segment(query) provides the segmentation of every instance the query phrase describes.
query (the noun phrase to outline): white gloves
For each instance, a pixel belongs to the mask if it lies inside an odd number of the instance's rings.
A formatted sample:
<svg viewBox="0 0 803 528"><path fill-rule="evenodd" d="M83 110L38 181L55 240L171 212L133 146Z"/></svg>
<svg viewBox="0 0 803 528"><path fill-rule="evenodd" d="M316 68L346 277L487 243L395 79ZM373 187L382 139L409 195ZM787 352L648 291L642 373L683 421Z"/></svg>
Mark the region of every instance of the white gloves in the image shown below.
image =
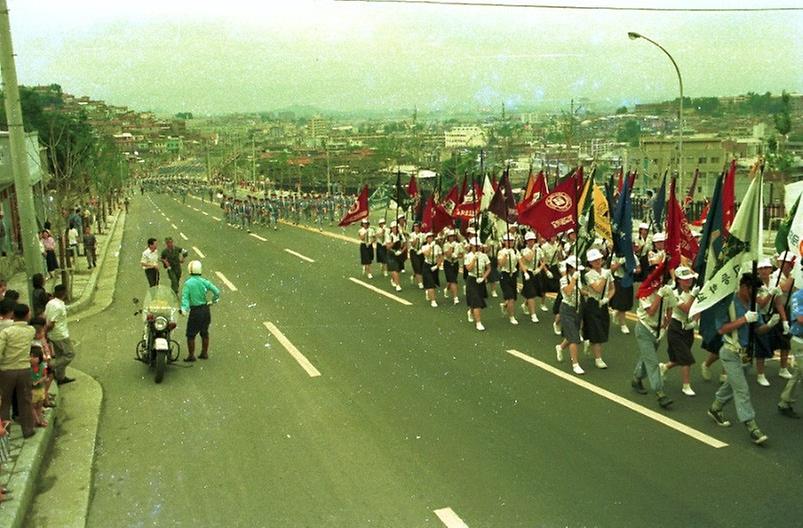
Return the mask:
<svg viewBox="0 0 803 528"><path fill-rule="evenodd" d="M437 264L430 267L430 268L432 272L434 272L438 270L438 266Z"/></svg>
<svg viewBox="0 0 803 528"><path fill-rule="evenodd" d="M579 271L575 271L572 276L572 279L579 282L581 275Z"/></svg>
<svg viewBox="0 0 803 528"><path fill-rule="evenodd" d="M699 326L699 320L690 320L686 323L684 323L683 328L685 330L695 330L700 327Z"/></svg>
<svg viewBox="0 0 803 528"><path fill-rule="evenodd" d="M609 302L610 298L606 296L601 299L599 303L600 307L602 307L606 306Z"/></svg>
<svg viewBox="0 0 803 528"><path fill-rule="evenodd" d="M601 278L607 281L608 280L611 278L611 273L610 271L606 269L605 271L604 269L601 275Z"/></svg>
<svg viewBox="0 0 803 528"><path fill-rule="evenodd" d="M523 275L525 280L530 280L531 276L529 272L527 271L525 271Z"/></svg>
<svg viewBox="0 0 803 528"><path fill-rule="evenodd" d="M666 300L666 299L670 297L674 297L673 292L672 286L667 284L667 285L662 286L658 291L658 295Z"/></svg>
<svg viewBox="0 0 803 528"><path fill-rule="evenodd" d="M779 286L775 286L777 287L774 287L769 290L769 294L772 296L780 296L784 294L782 290Z"/></svg>
<svg viewBox="0 0 803 528"><path fill-rule="evenodd" d="M700 287L698 286L694 286L691 290L690 292L692 296L696 297L699 293L700 291Z"/></svg>
<svg viewBox="0 0 803 528"><path fill-rule="evenodd" d="M672 308L676 307L678 304L678 298L673 294L672 294L665 297L663 297L663 305L665 309Z"/></svg>
<svg viewBox="0 0 803 528"><path fill-rule="evenodd" d="M479 284L483 283L484 279L483 277L480 277L476 279L476 283Z"/></svg>
<svg viewBox="0 0 803 528"><path fill-rule="evenodd" d="M550 279L554 278L553 277L553 273L549 270L547 268L546 273L547 277Z"/></svg>
<svg viewBox="0 0 803 528"><path fill-rule="evenodd" d="M765 324L770 328L772 328L776 326L780 321L780 315L776 313L776 314L772 315L768 322Z"/></svg>
<svg viewBox="0 0 803 528"><path fill-rule="evenodd" d="M396 250L398 251L394 251L394 255L399 256L403 253L402 252L401 250Z"/></svg>
<svg viewBox="0 0 803 528"><path fill-rule="evenodd" d="M751 324L757 322L758 320L758 313L755 311L746 311L744 315L746 322Z"/></svg>
<svg viewBox="0 0 803 528"><path fill-rule="evenodd" d="M787 321L783 321L782 324L783 330L783 334L785 335L789 335L791 331L790 327L790 323Z"/></svg>

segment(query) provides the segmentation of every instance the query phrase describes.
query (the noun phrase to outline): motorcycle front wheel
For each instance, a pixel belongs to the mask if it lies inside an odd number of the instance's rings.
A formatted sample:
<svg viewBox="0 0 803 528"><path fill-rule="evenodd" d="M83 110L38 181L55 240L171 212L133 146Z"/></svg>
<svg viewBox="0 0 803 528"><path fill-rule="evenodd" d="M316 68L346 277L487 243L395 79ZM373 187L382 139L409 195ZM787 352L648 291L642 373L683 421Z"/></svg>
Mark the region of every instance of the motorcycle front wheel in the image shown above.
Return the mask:
<svg viewBox="0 0 803 528"><path fill-rule="evenodd" d="M163 379L166 368L167 360L167 353L164 351L160 351L156 353L155 372L155 383L161 383Z"/></svg>

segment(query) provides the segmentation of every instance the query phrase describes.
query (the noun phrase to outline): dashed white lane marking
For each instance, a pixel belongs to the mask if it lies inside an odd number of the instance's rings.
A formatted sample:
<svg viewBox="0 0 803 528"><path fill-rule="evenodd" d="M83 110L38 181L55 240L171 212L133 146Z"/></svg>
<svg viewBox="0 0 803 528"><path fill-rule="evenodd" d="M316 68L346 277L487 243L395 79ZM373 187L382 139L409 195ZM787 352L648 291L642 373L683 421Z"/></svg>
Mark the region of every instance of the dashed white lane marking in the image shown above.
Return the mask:
<svg viewBox="0 0 803 528"><path fill-rule="evenodd" d="M271 334L273 334L282 345L307 373L311 377L317 377L322 375L301 352L295 347L273 323L269 322L264 322L263 324Z"/></svg>
<svg viewBox="0 0 803 528"><path fill-rule="evenodd" d="M192 207L193 210L197 212L199 212L201 211L197 208L195 207Z"/></svg>
<svg viewBox="0 0 803 528"><path fill-rule="evenodd" d="M170 222L171 221L169 217L165 216L166 221Z"/></svg>
<svg viewBox="0 0 803 528"><path fill-rule="evenodd" d="M264 242L268 240L267 239L263 237L254 233L250 233L250 237L251 236L259 240Z"/></svg>
<svg viewBox="0 0 803 528"><path fill-rule="evenodd" d="M204 211L201 211L203 215L208 216L209 216L209 213Z"/></svg>
<svg viewBox="0 0 803 528"><path fill-rule="evenodd" d="M179 232L179 234L182 238L184 240L188 240L188 238L183 232Z"/></svg>
<svg viewBox="0 0 803 528"><path fill-rule="evenodd" d="M349 276L349 280L368 289L373 291L402 304L406 306L412 305L412 303L404 299L384 291L372 285L365 282Z"/></svg>
<svg viewBox="0 0 803 528"><path fill-rule="evenodd" d="M215 272L216 274L225 285L232 291L238 291L237 287L232 283L220 272Z"/></svg>
<svg viewBox="0 0 803 528"><path fill-rule="evenodd" d="M185 204L187 208L193 209L193 207L191 205L187 204Z"/></svg>
<svg viewBox="0 0 803 528"><path fill-rule="evenodd" d="M468 528L468 526L451 508L447 507L433 511L446 528Z"/></svg>
<svg viewBox="0 0 803 528"><path fill-rule="evenodd" d="M516 350L506 350L510 354L561 378L640 414L691 437L714 448L723 448L729 445L719 440L659 413L629 400L552 366L544 362Z"/></svg>
<svg viewBox="0 0 803 528"><path fill-rule="evenodd" d="M303 260L312 263L316 262L314 260L299 253L294 251L287 248L285 248L284 251L297 257Z"/></svg>
<svg viewBox="0 0 803 528"><path fill-rule="evenodd" d="M194 246L192 248L201 258L205 258L205 256L201 251L201 250Z"/></svg>
<svg viewBox="0 0 803 528"><path fill-rule="evenodd" d="M175 224L171 224L171 225L174 229L178 230L178 228Z"/></svg>
<svg viewBox="0 0 803 528"><path fill-rule="evenodd" d="M217 221L221 221L221 218L214 216L212 216L213 219Z"/></svg>

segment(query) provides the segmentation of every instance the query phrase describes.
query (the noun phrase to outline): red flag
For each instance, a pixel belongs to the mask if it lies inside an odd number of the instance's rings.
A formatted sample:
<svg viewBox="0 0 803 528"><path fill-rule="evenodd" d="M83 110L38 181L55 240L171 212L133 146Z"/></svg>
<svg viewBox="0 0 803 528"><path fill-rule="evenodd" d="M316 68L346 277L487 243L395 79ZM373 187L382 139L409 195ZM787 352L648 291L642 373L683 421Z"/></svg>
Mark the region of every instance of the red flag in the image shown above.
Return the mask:
<svg viewBox="0 0 803 528"><path fill-rule="evenodd" d="M432 195L430 195L425 203L423 212L422 217L422 221L421 225L423 232L429 232L432 225L432 221L434 214L434 210L435 206L434 199Z"/></svg>
<svg viewBox="0 0 803 528"><path fill-rule="evenodd" d="M732 160L730 167L725 177L722 190L723 222L723 231L728 234L735 214L735 183L736 161Z"/></svg>
<svg viewBox="0 0 803 528"><path fill-rule="evenodd" d="M635 186L637 175L637 170L635 170L631 172L629 176L628 189L630 189L631 195Z"/></svg>
<svg viewBox="0 0 803 528"><path fill-rule="evenodd" d="M456 200L455 203L456 204L462 203L466 194L467 190L467 177L465 174L460 189L460 190Z"/></svg>
<svg viewBox="0 0 803 528"><path fill-rule="evenodd" d="M368 200L368 187L366 184L349 210L338 224L340 227L344 227L368 217L369 213Z"/></svg>
<svg viewBox="0 0 803 528"><path fill-rule="evenodd" d="M667 219L667 229L669 230L670 226L677 231L678 243L677 250L679 254L677 257L677 265L680 265L680 255L688 259L694 261L699 250L699 245L696 239L691 232L690 225L685 214L674 194L670 194L669 207ZM670 234L668 230L667 235L667 252L669 252ZM671 261L670 268L677 267ZM670 224L670 217L672 219Z"/></svg>
<svg viewBox="0 0 803 528"><path fill-rule="evenodd" d="M666 239L665 248L669 269L673 269L679 266L681 261L681 226L679 214L682 214L676 196L676 178L673 177L670 186L670 192L667 210L666 223Z"/></svg>
<svg viewBox="0 0 803 528"><path fill-rule="evenodd" d="M439 205L451 216L458 204L462 202L458 189L456 184L443 199Z"/></svg>
<svg viewBox="0 0 803 528"><path fill-rule="evenodd" d="M434 233L438 233L445 227L453 225L452 219L449 213L444 208L443 204L435 204L434 199L430 196L425 205L422 220L422 228L425 232L430 231Z"/></svg>
<svg viewBox="0 0 803 528"><path fill-rule="evenodd" d="M413 198L418 195L418 191L417 182L415 176L411 175L406 191L409 197Z"/></svg>
<svg viewBox="0 0 803 528"><path fill-rule="evenodd" d="M710 201L706 200L706 202L702 212L701 213L699 219L693 222L692 225L697 226L702 226L706 219L711 205Z"/></svg>
<svg viewBox="0 0 803 528"><path fill-rule="evenodd" d="M621 193L623 185L624 173L623 175L624 171L621 167L618 172L618 180L616 193L619 194Z"/></svg>
<svg viewBox="0 0 803 528"><path fill-rule="evenodd" d="M528 189L529 193L525 195L517 207L519 214L529 207L542 200L548 193L547 183L545 174L541 170L536 177L532 185Z"/></svg>
<svg viewBox="0 0 803 528"><path fill-rule="evenodd" d="M653 271L641 284L637 292L636 297L639 299L649 296L660 288L664 282L664 276L667 271L667 267L668 259L666 259L660 264Z"/></svg>
<svg viewBox="0 0 803 528"><path fill-rule="evenodd" d="M699 176L699 168L696 168L694 174L693 179L691 185L683 203L683 209L684 211L692 204Z"/></svg>
<svg viewBox="0 0 803 528"><path fill-rule="evenodd" d="M575 213L578 196L579 180L583 177L579 171L565 179L550 193L543 199L520 212L519 217L519 223L528 225L547 239L571 228L576 229L576 222Z"/></svg>

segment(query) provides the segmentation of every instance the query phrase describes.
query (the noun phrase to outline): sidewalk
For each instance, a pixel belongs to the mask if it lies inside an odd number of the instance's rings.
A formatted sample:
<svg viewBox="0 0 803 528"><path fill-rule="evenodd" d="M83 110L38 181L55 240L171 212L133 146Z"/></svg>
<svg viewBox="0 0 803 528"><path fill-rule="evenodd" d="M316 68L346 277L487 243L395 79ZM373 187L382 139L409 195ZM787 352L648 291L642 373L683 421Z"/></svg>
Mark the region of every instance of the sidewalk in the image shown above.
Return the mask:
<svg viewBox="0 0 803 528"><path fill-rule="evenodd" d="M12 490L11 501L0 503L0 526L11 528L26 526L84 526L91 493L91 480L98 420L102 402L102 388L93 378L69 366L68 375L78 380L59 391L55 383L51 387L51 392L57 395L57 407L48 410L46 415L49 425L31 438L23 441L19 427L11 426L11 461L3 465L0 475L0 484ZM103 310L111 304L119 260L119 251L127 213L121 210L109 218L109 227L103 235L96 235L98 240L97 267L88 271L85 258L79 257L76 263L78 268L73 275L73 302L68 305L71 321L78 315L84 317ZM27 278L24 272L19 272L6 281L9 288L20 291L22 302L27 302ZM46 282L46 288L49 292L60 280Z"/></svg>

